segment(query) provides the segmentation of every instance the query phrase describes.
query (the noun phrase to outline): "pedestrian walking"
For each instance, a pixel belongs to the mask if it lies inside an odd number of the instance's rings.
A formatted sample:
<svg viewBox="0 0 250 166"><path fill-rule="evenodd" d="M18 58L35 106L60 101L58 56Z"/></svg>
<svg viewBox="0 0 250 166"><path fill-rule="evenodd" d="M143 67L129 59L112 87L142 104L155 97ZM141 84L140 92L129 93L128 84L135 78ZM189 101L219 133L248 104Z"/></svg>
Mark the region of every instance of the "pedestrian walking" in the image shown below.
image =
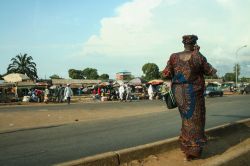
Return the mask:
<svg viewBox="0 0 250 166"><path fill-rule="evenodd" d="M182 123L181 134L179 138L181 145L181 149L185 155L185 160L189 161L190 160L201 157L202 150L204 145L207 141L204 130L205 128L205 101L204 96L205 84L204 75L215 75L216 71L207 61L205 57L199 52L199 46L195 44L199 37L193 35L185 35L183 37L184 51L172 54L163 72L163 76L167 78L171 79L172 83L171 88L174 94L180 114L182 119Z"/></svg>
<svg viewBox="0 0 250 166"><path fill-rule="evenodd" d="M44 91L44 103L46 103L47 104L49 100L50 91L49 90L47 85Z"/></svg>
<svg viewBox="0 0 250 166"><path fill-rule="evenodd" d="M98 86L97 91L98 99L102 100L101 99L101 88L102 87Z"/></svg>
<svg viewBox="0 0 250 166"><path fill-rule="evenodd" d="M126 84L126 90L125 88L126 94L126 101L131 101L131 95L132 87L131 89L130 85Z"/></svg>
<svg viewBox="0 0 250 166"><path fill-rule="evenodd" d="M123 101L124 97L124 91L125 93L124 85L121 84L119 88L119 95L120 101Z"/></svg>
<svg viewBox="0 0 250 166"><path fill-rule="evenodd" d="M64 94L65 98L66 99L68 104L70 104L71 98L72 95L73 97L73 92L70 86L70 84L67 84L67 86L64 90Z"/></svg>
<svg viewBox="0 0 250 166"><path fill-rule="evenodd" d="M58 90L57 99L57 101L60 103L64 102L63 101L64 93L64 89L60 83Z"/></svg>
<svg viewBox="0 0 250 166"><path fill-rule="evenodd" d="M153 100L154 93L153 88L153 87L150 83L148 90L149 100Z"/></svg>

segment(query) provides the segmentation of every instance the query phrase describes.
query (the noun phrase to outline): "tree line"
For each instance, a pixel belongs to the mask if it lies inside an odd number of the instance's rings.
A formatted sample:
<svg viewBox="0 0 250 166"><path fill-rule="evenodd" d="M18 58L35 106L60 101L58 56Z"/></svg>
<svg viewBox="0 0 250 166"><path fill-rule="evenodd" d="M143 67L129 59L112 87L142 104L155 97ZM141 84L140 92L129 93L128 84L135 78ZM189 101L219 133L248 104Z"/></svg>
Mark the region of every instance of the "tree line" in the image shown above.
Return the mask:
<svg viewBox="0 0 250 166"><path fill-rule="evenodd" d="M15 57L11 59L11 63L8 66L6 74L0 75L0 79L1 78L6 75L12 73L18 73L25 74L30 78L33 80L37 80L38 78L36 64L33 60L32 56L28 56L27 54L22 55L21 53ZM69 69L68 72L69 77L73 79L96 79L107 80L109 79L109 75L105 73L100 75L98 75L98 73L97 69L88 67L82 70L74 69ZM143 74L141 77L145 80L147 81L155 79L164 79L162 75L162 72L160 71L158 66L154 63L147 63L142 66L142 70ZM233 68L233 72L226 73L223 77L220 77L225 81L235 81L236 73L237 72L237 76L238 78L240 74L240 64L236 64ZM52 79L62 79L59 75L55 74L49 77ZM238 81L246 82L249 81L249 78L243 77ZM208 78L219 78L217 77L205 77ZM236 72L236 65L237 65L237 70Z"/></svg>
<svg viewBox="0 0 250 166"><path fill-rule="evenodd" d="M38 78L36 64L33 60L32 56L28 56L27 54L23 54L23 56L21 53L15 57L11 59L11 63L8 66L6 74L0 75L0 79L1 78L6 75L12 73L18 73L25 74L30 78L33 80L37 80ZM68 72L69 77L73 79L96 79L107 80L109 79L109 75L105 73L104 74L98 75L98 73L97 69L88 67L82 70L76 69L69 69ZM142 70L144 74L142 77L146 80L158 79L161 78L161 73L159 72L159 68L156 64L152 63L148 63L144 65L143 64ZM62 79L58 74L54 74L49 77L52 79Z"/></svg>
<svg viewBox="0 0 250 166"><path fill-rule="evenodd" d="M107 80L109 79L109 75L107 74L98 75L97 69L93 68L86 68L82 70L70 69L68 71L69 77L73 79L98 79Z"/></svg>

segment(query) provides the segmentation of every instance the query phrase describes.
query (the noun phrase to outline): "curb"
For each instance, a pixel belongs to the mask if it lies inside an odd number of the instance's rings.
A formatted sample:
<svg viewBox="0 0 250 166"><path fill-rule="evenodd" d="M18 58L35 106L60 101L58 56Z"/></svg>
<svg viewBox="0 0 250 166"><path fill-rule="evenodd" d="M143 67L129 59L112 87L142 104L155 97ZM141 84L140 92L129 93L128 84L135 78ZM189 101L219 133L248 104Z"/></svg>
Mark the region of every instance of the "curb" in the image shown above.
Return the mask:
<svg viewBox="0 0 250 166"><path fill-rule="evenodd" d="M124 163L134 160L142 159L154 154L170 151L179 147L179 142L178 137L174 137L174 138L167 139L165 140L138 146L121 150L117 151L109 152L92 156L88 157L84 157L84 158L67 162L56 164L56 166L117 166ZM232 123L230 123L222 125L206 130L206 134L213 136L223 135L227 133L230 133L236 129L241 125L243 125L246 123L250 123L250 118L242 120ZM249 150L250 148L247 149L240 154L237 154L240 157L237 156L234 154L227 159L223 160L226 166L231 160L238 160L238 158L250 154ZM223 166L225 165L219 163L215 163L217 164L211 163L212 164L208 166Z"/></svg>
<svg viewBox="0 0 250 166"><path fill-rule="evenodd" d="M151 155L154 154L160 153L172 150L178 147L179 145L178 137L175 137L173 138L148 144L138 146L121 150L115 152L117 155L118 153L119 160L119 164L128 162L134 160L142 159Z"/></svg>
<svg viewBox="0 0 250 166"><path fill-rule="evenodd" d="M172 150L178 147L179 143L178 142L178 137L173 137L175 138L167 139L162 141L158 141L154 143L147 144L134 147L121 150L117 151L109 152L88 157L84 157L84 158L67 162L58 164L55 165L58 166L117 166L121 164L121 163L125 163L136 159L142 159L153 154Z"/></svg>
<svg viewBox="0 0 250 166"><path fill-rule="evenodd" d="M55 164L58 166L118 166L119 164L118 155L113 152L109 152L105 153L93 156L87 157L80 159L68 162L67 162L60 164Z"/></svg>

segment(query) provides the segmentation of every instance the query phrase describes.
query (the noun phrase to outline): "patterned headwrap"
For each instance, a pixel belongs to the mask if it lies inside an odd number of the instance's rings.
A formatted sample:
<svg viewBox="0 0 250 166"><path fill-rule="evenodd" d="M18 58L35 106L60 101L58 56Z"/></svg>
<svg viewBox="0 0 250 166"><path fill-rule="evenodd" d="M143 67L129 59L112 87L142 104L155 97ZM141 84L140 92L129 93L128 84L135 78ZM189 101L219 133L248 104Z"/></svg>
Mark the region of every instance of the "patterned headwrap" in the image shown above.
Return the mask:
<svg viewBox="0 0 250 166"><path fill-rule="evenodd" d="M195 45L197 40L198 40L198 37L195 35L185 35L182 37L183 39L182 43L185 45Z"/></svg>

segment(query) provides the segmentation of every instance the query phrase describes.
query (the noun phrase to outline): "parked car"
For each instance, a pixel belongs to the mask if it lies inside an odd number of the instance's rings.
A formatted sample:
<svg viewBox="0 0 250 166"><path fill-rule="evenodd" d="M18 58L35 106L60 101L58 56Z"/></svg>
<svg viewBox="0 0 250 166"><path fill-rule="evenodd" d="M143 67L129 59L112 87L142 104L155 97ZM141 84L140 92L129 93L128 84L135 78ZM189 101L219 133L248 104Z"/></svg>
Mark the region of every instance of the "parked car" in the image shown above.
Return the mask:
<svg viewBox="0 0 250 166"><path fill-rule="evenodd" d="M207 88L206 86L205 94L203 95L211 97L215 96L219 96L222 97L223 96L223 92L221 88L217 86L208 86Z"/></svg>

